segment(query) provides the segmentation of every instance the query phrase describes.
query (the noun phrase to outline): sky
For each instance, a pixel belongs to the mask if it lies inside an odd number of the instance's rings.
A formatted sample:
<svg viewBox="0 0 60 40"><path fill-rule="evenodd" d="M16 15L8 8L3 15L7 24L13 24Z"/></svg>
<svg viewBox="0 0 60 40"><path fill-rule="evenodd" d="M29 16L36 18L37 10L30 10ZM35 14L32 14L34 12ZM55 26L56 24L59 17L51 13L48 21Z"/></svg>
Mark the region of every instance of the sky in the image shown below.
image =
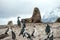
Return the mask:
<svg viewBox="0 0 60 40"><path fill-rule="evenodd" d="M30 18L32 16L34 8L37 7L39 8L41 15L42 19L43 17L43 16L47 14L51 11L56 9L58 6L60 9L60 0L0 0L0 25L3 25L8 23L8 21L12 20L15 25L17 21L17 17L20 16L21 18L19 19L26 18ZM58 17L60 14L60 10L59 13L53 13L56 14Z"/></svg>

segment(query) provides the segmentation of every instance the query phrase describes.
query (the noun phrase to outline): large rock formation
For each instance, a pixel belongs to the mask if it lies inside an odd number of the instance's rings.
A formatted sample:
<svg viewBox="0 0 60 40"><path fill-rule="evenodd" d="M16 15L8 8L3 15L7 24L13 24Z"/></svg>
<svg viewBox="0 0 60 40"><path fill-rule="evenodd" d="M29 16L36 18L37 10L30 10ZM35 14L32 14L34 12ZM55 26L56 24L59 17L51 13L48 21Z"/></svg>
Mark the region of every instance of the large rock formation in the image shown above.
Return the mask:
<svg viewBox="0 0 60 40"><path fill-rule="evenodd" d="M60 22L60 18L59 17L56 21L56 22Z"/></svg>
<svg viewBox="0 0 60 40"><path fill-rule="evenodd" d="M26 23L41 23L41 17L39 9L36 7L35 6L32 17L30 18L22 19L21 21L25 20Z"/></svg>

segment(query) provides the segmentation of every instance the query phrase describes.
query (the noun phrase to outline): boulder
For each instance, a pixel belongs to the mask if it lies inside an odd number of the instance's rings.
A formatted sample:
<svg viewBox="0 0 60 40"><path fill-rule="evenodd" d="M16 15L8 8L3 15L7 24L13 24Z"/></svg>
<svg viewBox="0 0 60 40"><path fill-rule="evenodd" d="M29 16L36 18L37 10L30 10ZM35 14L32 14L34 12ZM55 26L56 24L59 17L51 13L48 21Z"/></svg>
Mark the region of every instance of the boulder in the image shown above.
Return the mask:
<svg viewBox="0 0 60 40"><path fill-rule="evenodd" d="M56 22L60 22L60 18L59 17L56 21Z"/></svg>
<svg viewBox="0 0 60 40"><path fill-rule="evenodd" d="M9 36L8 34L2 34L0 35L0 39L1 39L5 38Z"/></svg>

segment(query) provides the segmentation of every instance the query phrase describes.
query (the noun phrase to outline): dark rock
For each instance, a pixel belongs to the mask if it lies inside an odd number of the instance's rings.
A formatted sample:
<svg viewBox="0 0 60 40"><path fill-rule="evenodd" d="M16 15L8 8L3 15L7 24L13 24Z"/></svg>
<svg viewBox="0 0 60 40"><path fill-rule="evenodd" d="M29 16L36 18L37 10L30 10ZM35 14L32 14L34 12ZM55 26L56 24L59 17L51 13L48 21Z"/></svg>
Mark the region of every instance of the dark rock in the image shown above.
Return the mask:
<svg viewBox="0 0 60 40"><path fill-rule="evenodd" d="M60 18L59 17L56 21L56 22L60 22Z"/></svg>
<svg viewBox="0 0 60 40"><path fill-rule="evenodd" d="M2 34L0 35L0 39L1 39L5 38L9 36L8 34Z"/></svg>

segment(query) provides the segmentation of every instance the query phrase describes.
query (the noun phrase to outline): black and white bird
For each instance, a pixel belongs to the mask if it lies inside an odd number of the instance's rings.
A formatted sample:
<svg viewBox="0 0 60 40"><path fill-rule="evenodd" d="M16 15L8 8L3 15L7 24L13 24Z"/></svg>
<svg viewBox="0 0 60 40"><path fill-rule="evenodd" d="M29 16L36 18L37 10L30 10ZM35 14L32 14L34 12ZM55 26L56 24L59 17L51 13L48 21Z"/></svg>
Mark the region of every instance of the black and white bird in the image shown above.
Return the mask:
<svg viewBox="0 0 60 40"><path fill-rule="evenodd" d="M9 33L13 34L12 35L12 39L15 40L16 40L16 34L13 32L14 31L8 28L5 33L6 34L11 35Z"/></svg>
<svg viewBox="0 0 60 40"><path fill-rule="evenodd" d="M31 35L31 36L35 38L37 35L37 30L35 26L34 25L33 31Z"/></svg>
<svg viewBox="0 0 60 40"><path fill-rule="evenodd" d="M25 32L23 36L24 37L28 37L26 38L32 40L31 35L29 33Z"/></svg>
<svg viewBox="0 0 60 40"><path fill-rule="evenodd" d="M53 40L53 36L54 38L53 33L52 28L46 39L44 40Z"/></svg>
<svg viewBox="0 0 60 40"><path fill-rule="evenodd" d="M32 38L30 34L28 33L26 27L25 30L23 34L23 37L27 37L25 38L32 40Z"/></svg>
<svg viewBox="0 0 60 40"><path fill-rule="evenodd" d="M12 30L12 39L15 40L16 40L16 35Z"/></svg>

